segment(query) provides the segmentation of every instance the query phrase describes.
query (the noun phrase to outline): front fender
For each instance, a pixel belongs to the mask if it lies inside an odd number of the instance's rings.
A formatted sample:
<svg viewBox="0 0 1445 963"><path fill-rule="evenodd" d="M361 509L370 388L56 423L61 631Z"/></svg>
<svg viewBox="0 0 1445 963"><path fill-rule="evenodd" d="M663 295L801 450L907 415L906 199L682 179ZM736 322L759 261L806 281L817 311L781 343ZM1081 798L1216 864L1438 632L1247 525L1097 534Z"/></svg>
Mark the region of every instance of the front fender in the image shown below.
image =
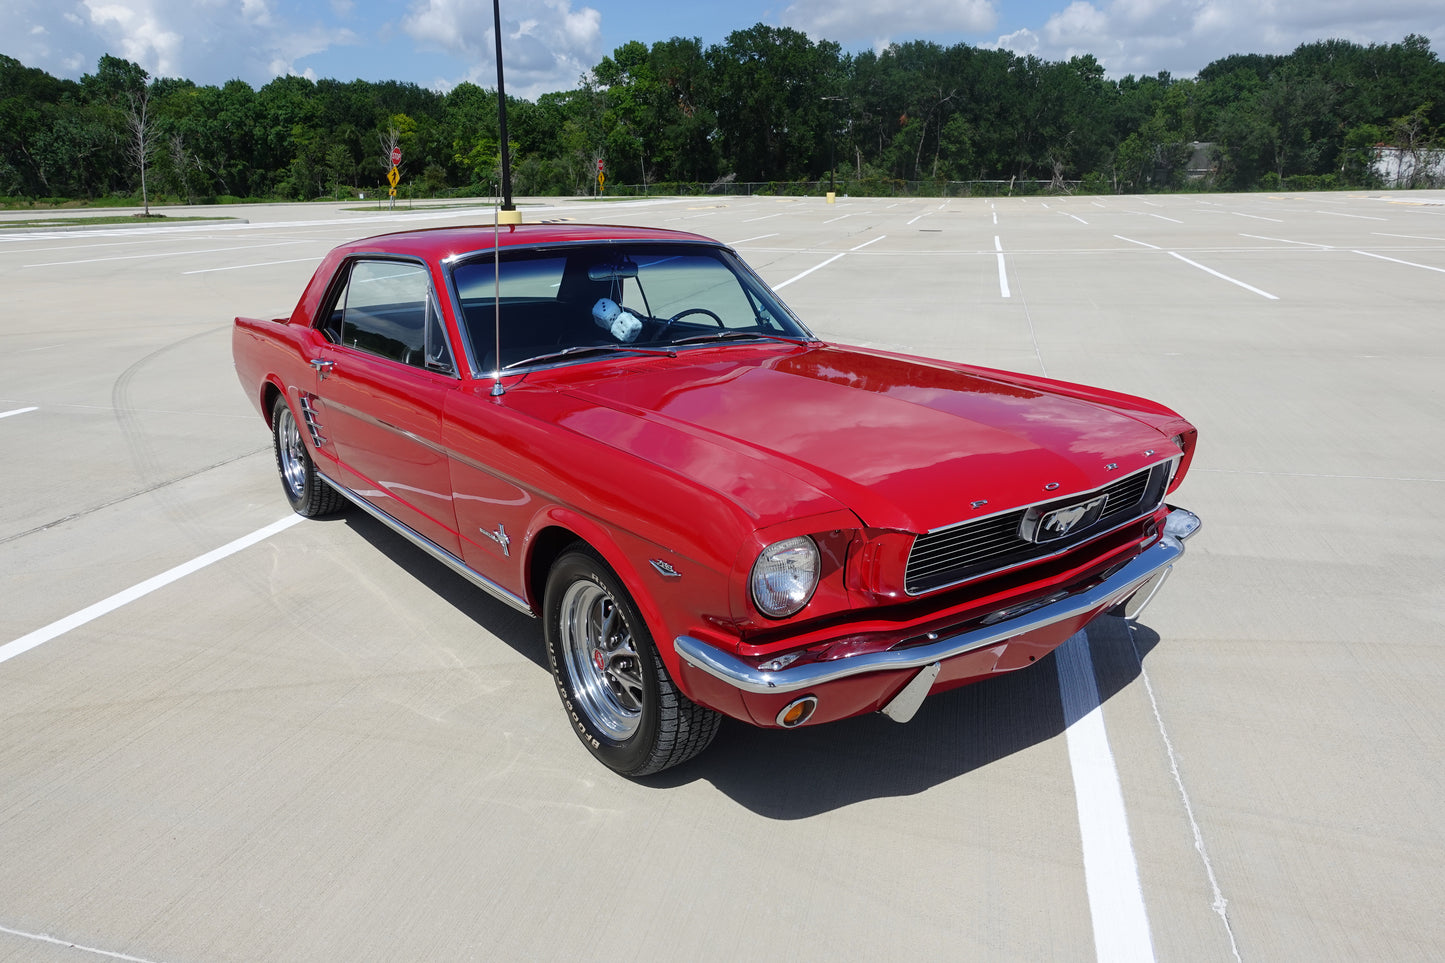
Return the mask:
<svg viewBox="0 0 1445 963"><path fill-rule="evenodd" d="M623 582L647 625L657 651L675 681L680 684L677 651L668 641L680 633L728 620L730 573L628 531L606 526L586 515L556 504L537 515L528 529L523 566L535 576L526 579L534 611L545 613L541 595L551 563L561 549L549 532L564 530L589 545Z"/></svg>

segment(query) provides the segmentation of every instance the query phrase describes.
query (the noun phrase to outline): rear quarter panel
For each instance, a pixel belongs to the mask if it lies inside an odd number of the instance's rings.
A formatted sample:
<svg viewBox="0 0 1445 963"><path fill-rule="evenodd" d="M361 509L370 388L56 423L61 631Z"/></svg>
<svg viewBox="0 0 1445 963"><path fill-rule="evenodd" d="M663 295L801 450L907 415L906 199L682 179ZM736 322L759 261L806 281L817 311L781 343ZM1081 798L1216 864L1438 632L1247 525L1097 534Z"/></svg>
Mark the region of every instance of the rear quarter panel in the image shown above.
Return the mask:
<svg viewBox="0 0 1445 963"><path fill-rule="evenodd" d="M269 424L271 412L267 400L269 386L279 390L294 398L296 389L307 370L307 359L302 348L303 327L289 324L286 319L264 320L237 316L234 323L232 342L233 364L243 389L255 408Z"/></svg>

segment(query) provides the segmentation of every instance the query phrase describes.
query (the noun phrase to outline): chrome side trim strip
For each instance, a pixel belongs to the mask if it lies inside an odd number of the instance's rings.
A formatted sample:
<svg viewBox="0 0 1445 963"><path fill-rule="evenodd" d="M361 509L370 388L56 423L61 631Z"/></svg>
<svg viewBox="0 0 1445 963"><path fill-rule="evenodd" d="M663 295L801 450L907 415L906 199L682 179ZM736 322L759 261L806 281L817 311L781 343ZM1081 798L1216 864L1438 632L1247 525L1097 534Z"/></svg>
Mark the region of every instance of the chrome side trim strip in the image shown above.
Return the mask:
<svg viewBox="0 0 1445 963"><path fill-rule="evenodd" d="M344 497L378 521L429 555L495 598L525 614L535 617L535 613L526 601L471 568L450 552L416 532L372 504L363 497L318 471L322 479Z"/></svg>
<svg viewBox="0 0 1445 963"><path fill-rule="evenodd" d="M862 654L833 661L804 664L769 672L688 635L675 638L673 647L688 664L744 691L762 694L788 693L867 673L920 668L1013 638L1097 610L1108 610L1174 564L1185 552L1183 540L1165 534L1160 540L1098 584L1009 619L906 649Z"/></svg>

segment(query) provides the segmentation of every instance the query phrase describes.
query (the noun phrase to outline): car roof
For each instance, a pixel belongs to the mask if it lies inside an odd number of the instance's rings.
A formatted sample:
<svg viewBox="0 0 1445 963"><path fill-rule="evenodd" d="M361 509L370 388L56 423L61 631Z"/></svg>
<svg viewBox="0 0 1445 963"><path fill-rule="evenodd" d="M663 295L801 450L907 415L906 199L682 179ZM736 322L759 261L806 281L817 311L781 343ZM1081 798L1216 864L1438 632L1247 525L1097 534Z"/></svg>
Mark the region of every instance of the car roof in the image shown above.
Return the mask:
<svg viewBox="0 0 1445 963"><path fill-rule="evenodd" d="M502 248L608 241L641 242L679 242L717 244L716 240L695 234L664 229L624 226L565 223L536 223L495 227L491 224L434 228L393 233L364 238L341 245L337 250L349 253L389 253L438 260L449 256L493 249L494 241Z"/></svg>

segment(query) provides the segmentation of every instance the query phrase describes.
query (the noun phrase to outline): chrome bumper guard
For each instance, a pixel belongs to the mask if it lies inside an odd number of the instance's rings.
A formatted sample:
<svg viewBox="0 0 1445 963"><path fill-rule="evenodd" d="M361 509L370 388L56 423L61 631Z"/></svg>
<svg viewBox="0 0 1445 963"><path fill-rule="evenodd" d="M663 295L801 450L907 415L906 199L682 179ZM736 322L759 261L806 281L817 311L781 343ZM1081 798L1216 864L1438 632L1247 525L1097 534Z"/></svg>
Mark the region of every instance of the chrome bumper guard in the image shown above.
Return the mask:
<svg viewBox="0 0 1445 963"><path fill-rule="evenodd" d="M1185 553L1184 540L1196 532L1202 523L1193 513L1172 507L1159 541L1095 585L1011 616L1009 607L983 619L985 625L905 649L866 653L833 661L809 663L769 672L688 635L674 639L675 650L688 664L742 690L762 694L782 694L818 687L842 679L870 672L923 669L882 711L899 722L908 721L924 699L941 662L1097 610L1106 610L1126 602L1125 618L1135 619L1155 593L1174 564Z"/></svg>

